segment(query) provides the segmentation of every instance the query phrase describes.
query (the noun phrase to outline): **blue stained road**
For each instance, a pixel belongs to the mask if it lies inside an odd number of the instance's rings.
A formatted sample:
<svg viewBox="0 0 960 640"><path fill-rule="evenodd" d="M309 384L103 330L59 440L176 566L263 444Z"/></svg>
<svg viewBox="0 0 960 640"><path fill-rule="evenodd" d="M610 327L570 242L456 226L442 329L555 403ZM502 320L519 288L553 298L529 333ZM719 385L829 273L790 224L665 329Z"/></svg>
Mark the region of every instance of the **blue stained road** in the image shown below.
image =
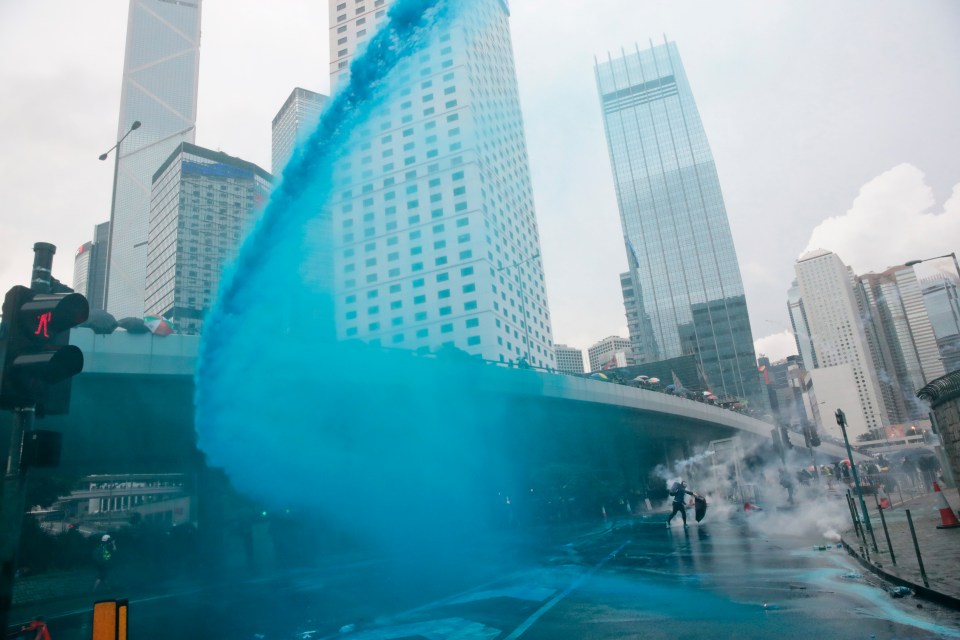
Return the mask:
<svg viewBox="0 0 960 640"><path fill-rule="evenodd" d="M504 640L562 638L831 638L960 638L960 613L913 598L894 599L887 591L888 586L861 570L842 548L814 549L825 541L784 535L775 537L759 536L741 519L665 529L661 518L622 520L608 530L559 547L529 565L519 566L501 579L403 615L385 618L375 625L347 627L349 637L359 640L386 640L392 638L500 638Z"/></svg>
<svg viewBox="0 0 960 640"><path fill-rule="evenodd" d="M796 536L785 530L764 534L756 519L771 515L734 513L730 519L666 528L662 516L623 518L590 530L515 532L483 547L473 543L448 550L416 549L400 556L365 557L262 579L191 588L130 602L130 636L143 640L177 637L274 640L337 638L356 640L494 640L660 638L673 640L709 638L861 638L865 640L939 638L960 638L960 613L913 597L892 598L885 583L865 571L841 548L818 549L826 542L818 535ZM50 619L57 640L90 638L89 615L75 614Z"/></svg>

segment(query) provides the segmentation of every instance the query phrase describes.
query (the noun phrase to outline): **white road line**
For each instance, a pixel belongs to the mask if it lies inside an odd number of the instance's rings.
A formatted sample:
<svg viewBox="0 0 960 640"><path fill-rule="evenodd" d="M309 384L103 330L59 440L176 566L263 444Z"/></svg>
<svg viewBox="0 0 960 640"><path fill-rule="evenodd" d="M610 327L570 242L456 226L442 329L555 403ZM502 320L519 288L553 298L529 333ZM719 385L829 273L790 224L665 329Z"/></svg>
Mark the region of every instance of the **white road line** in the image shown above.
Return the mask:
<svg viewBox="0 0 960 640"><path fill-rule="evenodd" d="M564 590L545 604L528 618L509 635L503 640L515 640L528 630L536 621L583 583L586 579L619 553L619 552L632 541L627 540L592 568L583 574L572 583Z"/></svg>

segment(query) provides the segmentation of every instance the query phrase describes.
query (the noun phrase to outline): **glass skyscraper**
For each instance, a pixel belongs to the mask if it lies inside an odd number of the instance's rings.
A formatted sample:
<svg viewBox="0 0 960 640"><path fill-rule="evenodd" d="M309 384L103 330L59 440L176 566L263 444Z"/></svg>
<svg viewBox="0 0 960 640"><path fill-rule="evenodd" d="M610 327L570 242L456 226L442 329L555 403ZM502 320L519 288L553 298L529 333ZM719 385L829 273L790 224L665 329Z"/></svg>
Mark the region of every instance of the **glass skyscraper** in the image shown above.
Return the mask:
<svg viewBox="0 0 960 640"><path fill-rule="evenodd" d="M462 4L451 23L443 26L425 48L399 63L388 81L392 93L353 137L349 151L335 167L331 218L337 334L340 339L357 339L376 345L430 352L452 347L487 360L513 362L524 358L533 366L555 368L556 362L510 34L508 5L501 0L476 0ZM349 78L351 61L389 17L389 0L330 0L331 87Z"/></svg>
<svg viewBox="0 0 960 640"><path fill-rule="evenodd" d="M934 331L923 298L922 290L913 268L902 266L892 267L881 273L870 273L857 276L854 283L854 291L884 398L888 419L891 424L902 424L926 418L929 410L923 403L916 402L915 392L931 381L945 374Z"/></svg>
<svg viewBox="0 0 960 640"><path fill-rule="evenodd" d="M741 277L714 161L675 43L669 42L644 50L638 49L596 64L595 68L632 282L632 298L627 306L636 317L631 318L631 344L639 362L650 362L685 355L695 355L709 386L716 393L748 399L756 407L765 408L769 405L759 377Z"/></svg>
<svg viewBox="0 0 960 640"><path fill-rule="evenodd" d="M924 300L935 335L945 371L949 373L960 369L960 292L957 285L952 279L942 276L922 282Z"/></svg>
<svg viewBox="0 0 960 640"><path fill-rule="evenodd" d="M118 140L129 131L134 120L143 124L125 139L120 147L114 210L111 219L106 295L106 309L118 318L143 315L152 175L180 143L195 141L200 34L201 0L130 0L118 133Z"/></svg>
<svg viewBox="0 0 960 640"><path fill-rule="evenodd" d="M104 310L103 300L106 277L110 222L105 222L96 225L94 229L94 239L78 248L75 258L73 289L87 298L91 310Z"/></svg>

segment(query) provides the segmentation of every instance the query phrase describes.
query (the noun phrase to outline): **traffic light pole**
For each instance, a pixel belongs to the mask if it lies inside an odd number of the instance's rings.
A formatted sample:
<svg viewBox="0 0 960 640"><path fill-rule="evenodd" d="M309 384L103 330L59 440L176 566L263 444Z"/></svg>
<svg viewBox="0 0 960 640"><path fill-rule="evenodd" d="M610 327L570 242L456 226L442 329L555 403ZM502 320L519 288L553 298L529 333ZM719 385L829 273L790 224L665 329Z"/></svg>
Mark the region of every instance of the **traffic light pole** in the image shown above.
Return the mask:
<svg viewBox="0 0 960 640"><path fill-rule="evenodd" d="M17 554L22 526L22 515L25 509L26 487L25 469L23 463L23 447L27 434L33 429L35 412L33 407L15 409L8 459L3 484L3 500L0 506L0 628L5 634L8 626L17 561Z"/></svg>
<svg viewBox="0 0 960 640"><path fill-rule="evenodd" d="M837 423L841 430L848 455L848 460L862 510L863 514L863 521L867 530L873 539L873 545L875 553L879 553L867 508L857 470L854 460L846 429L846 423L845 414L841 409L837 409L835 415Z"/></svg>
<svg viewBox="0 0 960 640"><path fill-rule="evenodd" d="M82 370L82 353L74 346L68 345L69 329L87 319L88 304L85 298L75 293L50 294L54 288L62 286L52 277L51 268L56 246L38 241L34 246L34 262L30 289L16 286L8 292L4 302L4 315L0 335L3 343L0 358L0 405L13 412L12 431L0 506L0 631L5 637L8 628L23 517L26 507L27 470L31 466L52 466L46 461L40 461L34 451L25 459L25 447L28 437L39 436L40 432L32 433L38 408L42 414L66 413L69 402L69 387L59 403L47 393L49 385L68 379ZM35 342L27 345L23 334ZM25 323L22 317L25 313L29 319Z"/></svg>

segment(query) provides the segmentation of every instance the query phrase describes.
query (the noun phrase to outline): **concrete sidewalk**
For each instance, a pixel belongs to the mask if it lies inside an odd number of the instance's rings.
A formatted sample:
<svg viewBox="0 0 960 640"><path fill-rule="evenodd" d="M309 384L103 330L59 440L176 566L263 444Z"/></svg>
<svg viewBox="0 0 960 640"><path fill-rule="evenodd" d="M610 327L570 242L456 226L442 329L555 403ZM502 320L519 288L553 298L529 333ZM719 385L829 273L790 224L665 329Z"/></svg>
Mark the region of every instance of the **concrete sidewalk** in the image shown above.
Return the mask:
<svg viewBox="0 0 960 640"><path fill-rule="evenodd" d="M882 521L873 496L864 496L879 554L874 550L872 537L866 532L866 540L859 538L852 526L842 534L844 547L868 569L894 584L911 588L917 595L960 610L960 528L936 529L942 522L940 510L941 504L937 493L932 492L905 500L902 504L894 501L892 508L882 510L890 540L889 546ZM906 514L909 509L912 518L926 579L925 585ZM957 491L943 488L943 496L957 516Z"/></svg>

